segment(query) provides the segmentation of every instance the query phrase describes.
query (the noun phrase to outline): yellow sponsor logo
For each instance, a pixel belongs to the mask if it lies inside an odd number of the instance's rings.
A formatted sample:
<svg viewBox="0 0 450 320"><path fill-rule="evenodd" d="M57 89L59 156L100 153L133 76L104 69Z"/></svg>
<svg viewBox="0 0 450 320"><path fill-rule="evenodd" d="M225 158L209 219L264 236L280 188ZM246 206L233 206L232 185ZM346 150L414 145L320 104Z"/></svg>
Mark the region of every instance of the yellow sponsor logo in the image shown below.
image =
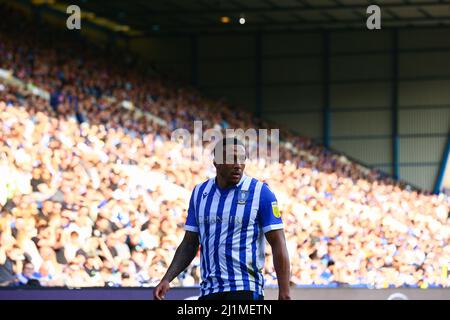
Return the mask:
<svg viewBox="0 0 450 320"><path fill-rule="evenodd" d="M273 214L276 218L280 218L281 216L280 210L279 210L277 202L272 202L272 210Z"/></svg>

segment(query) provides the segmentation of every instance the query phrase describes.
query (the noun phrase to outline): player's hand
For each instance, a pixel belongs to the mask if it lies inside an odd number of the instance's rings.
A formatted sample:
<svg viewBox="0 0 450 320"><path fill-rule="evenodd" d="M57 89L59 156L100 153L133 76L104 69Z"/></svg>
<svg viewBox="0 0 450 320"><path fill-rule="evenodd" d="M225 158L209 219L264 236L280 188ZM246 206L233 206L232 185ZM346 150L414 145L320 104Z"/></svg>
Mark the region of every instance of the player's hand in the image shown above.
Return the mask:
<svg viewBox="0 0 450 320"><path fill-rule="evenodd" d="M291 300L290 293L288 292L279 292L278 300Z"/></svg>
<svg viewBox="0 0 450 320"><path fill-rule="evenodd" d="M165 280L162 280L155 288L153 292L155 301L156 300L161 300L165 299L165 297L166 293L170 290L170 286L169 281Z"/></svg>

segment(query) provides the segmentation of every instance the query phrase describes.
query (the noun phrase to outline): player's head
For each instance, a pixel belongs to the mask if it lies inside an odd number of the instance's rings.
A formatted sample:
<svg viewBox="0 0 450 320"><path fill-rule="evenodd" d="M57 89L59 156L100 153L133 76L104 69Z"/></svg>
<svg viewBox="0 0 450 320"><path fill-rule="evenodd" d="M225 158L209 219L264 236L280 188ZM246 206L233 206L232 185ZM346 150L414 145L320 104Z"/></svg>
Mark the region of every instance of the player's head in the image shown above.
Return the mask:
<svg viewBox="0 0 450 320"><path fill-rule="evenodd" d="M226 182L227 185L234 185L238 183L242 177L245 168L246 152L244 144L238 139L233 137L231 138L223 138L217 142L214 148L214 166L216 167L217 175L221 179Z"/></svg>

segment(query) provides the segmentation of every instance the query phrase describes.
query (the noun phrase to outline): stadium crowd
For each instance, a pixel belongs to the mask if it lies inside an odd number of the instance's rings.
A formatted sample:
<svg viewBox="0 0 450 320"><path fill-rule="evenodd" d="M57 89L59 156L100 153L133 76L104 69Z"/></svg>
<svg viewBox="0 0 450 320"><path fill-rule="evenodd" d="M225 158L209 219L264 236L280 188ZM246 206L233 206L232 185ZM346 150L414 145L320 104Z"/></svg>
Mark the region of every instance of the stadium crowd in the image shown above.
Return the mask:
<svg viewBox="0 0 450 320"><path fill-rule="evenodd" d="M204 128L269 128L277 125L253 118L250 114L232 109L223 102L209 100L191 88L178 86L154 76L140 72L132 59L106 55L101 49L76 41L43 26L40 32L32 32L32 25L15 12L1 7L4 18L0 23L0 69L9 70L22 82L34 85L23 87L0 80L0 175L0 285L21 285L31 283L47 286L154 286L162 277L183 234L189 194L194 185L215 174L209 158L189 157L191 149L169 139L174 129L181 128L192 130L194 120L202 119ZM450 254L449 197L411 190L376 171L365 168L303 137L282 129L280 137L289 144L280 148L280 163L270 163L260 160L248 160L246 173L269 183L278 197L284 221L292 267L292 282L298 285L357 285L381 287L396 286L450 286L447 270ZM173 284L188 286L199 283L199 257ZM268 284L277 284L268 246L265 276ZM50 93L49 100L40 96L37 88ZM123 101L131 101L136 108L123 108ZM141 111L149 112L164 122L142 115ZM20 26L11 22L22 18ZM290 151L292 145L301 152Z"/></svg>

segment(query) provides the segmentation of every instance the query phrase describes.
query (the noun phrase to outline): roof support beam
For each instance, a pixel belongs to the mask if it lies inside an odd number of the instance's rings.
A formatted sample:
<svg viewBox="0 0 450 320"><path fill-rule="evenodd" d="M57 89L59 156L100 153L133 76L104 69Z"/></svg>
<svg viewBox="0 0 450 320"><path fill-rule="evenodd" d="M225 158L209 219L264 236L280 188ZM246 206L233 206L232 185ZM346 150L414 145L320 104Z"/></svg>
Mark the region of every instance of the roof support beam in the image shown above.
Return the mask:
<svg viewBox="0 0 450 320"><path fill-rule="evenodd" d="M187 9L182 11L172 10L168 10L152 11L145 14L152 15L190 15L219 14L227 15L225 14L238 14L245 10L245 13L257 13L280 12L294 12L292 11L311 12L329 11L340 10L363 10L365 11L368 5L361 5L357 4L353 5L345 5L339 4L328 6L322 6L316 7L305 4L300 6L295 6L283 7L279 6L271 7L261 7L257 8L243 7L241 3L241 8L233 9L222 8L199 10L189 10ZM437 2L419 1L409 4L403 1L399 1L398 3L391 3L379 4L382 9L398 9L416 7L432 7L450 5L450 3L435 1Z"/></svg>

